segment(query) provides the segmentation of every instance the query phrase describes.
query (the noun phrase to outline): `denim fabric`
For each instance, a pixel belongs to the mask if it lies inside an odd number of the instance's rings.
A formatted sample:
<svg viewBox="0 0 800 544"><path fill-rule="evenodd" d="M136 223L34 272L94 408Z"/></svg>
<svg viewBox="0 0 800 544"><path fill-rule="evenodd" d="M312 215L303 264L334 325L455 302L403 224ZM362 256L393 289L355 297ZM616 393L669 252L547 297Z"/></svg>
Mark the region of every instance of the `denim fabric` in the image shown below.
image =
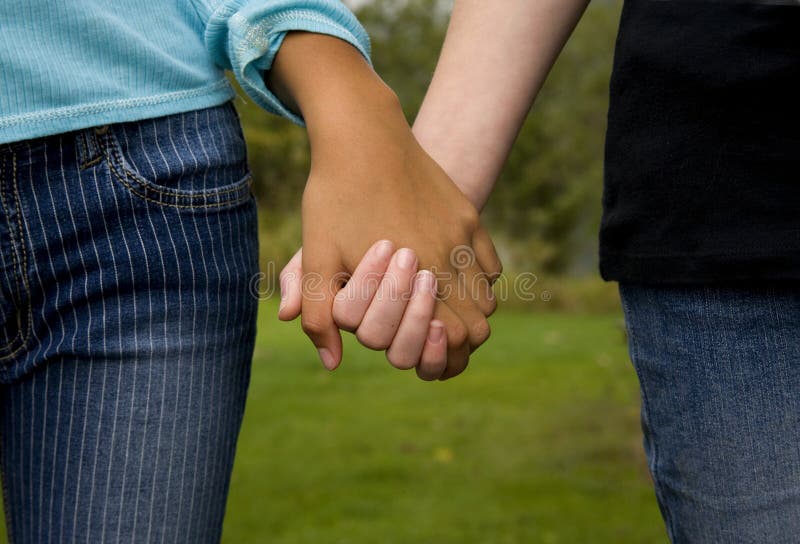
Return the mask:
<svg viewBox="0 0 800 544"><path fill-rule="evenodd" d="M641 383L643 439L660 507L673 543L800 543L800 285L776 284L757 287L715 286L645 286L622 283L619 287L625 315L630 354Z"/></svg>
<svg viewBox="0 0 800 544"><path fill-rule="evenodd" d="M257 302L249 292L249 281L257 271L256 213L242 135L231 103L222 106L145 121L115 125L0 146L0 440L0 459L7 524L11 543L68 542L218 542L231 470L249 381Z"/></svg>

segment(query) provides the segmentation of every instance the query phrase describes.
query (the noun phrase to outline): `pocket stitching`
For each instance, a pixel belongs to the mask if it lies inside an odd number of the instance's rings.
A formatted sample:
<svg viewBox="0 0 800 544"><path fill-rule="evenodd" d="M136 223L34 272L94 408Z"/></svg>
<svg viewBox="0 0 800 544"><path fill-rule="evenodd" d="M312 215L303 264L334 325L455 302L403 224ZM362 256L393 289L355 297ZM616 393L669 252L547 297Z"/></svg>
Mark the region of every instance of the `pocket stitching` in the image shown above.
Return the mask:
<svg viewBox="0 0 800 544"><path fill-rule="evenodd" d="M210 190L202 193L192 192L184 192L179 190L160 187L136 174L126 167L124 159L121 154L118 143L109 132L99 135L102 139L102 152L114 177L129 191L138 197L157 204L176 208L197 209L217 208L227 206L232 206L246 201L251 197L252 177L250 173L237 182L233 186ZM203 203L191 203L191 200L201 199ZM161 198L155 198L147 193L154 193ZM179 203L188 199L190 203L183 204ZM209 198L216 201L208 203Z"/></svg>
<svg viewBox="0 0 800 544"><path fill-rule="evenodd" d="M17 232L19 249L12 243L12 258L20 276L19 279L22 286L22 293L15 292L20 307L18 310L20 315L24 315L24 324L10 342L4 346L0 346L0 352L8 352L0 356L0 362L4 362L14 357L27 346L32 330L32 309L30 303L30 287L27 280L27 251L23 237L22 210L17 181L16 155L12 155L12 176L14 187L14 197L17 208ZM9 216L5 199L0 194L0 202L7 217ZM5 169L5 158L3 164L3 172ZM16 256L19 251L22 257Z"/></svg>

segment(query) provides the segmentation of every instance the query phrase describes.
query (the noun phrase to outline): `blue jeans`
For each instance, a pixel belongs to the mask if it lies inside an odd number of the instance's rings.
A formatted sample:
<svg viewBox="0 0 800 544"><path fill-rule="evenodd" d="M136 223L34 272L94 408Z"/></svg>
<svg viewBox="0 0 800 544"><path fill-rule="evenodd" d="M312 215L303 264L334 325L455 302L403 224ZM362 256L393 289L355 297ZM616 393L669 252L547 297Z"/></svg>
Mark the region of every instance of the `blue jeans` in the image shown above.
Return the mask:
<svg viewBox="0 0 800 544"><path fill-rule="evenodd" d="M242 135L233 106L224 106L140 122L126 123L0 146L0 463L9 540L17 544L47 542L215 542L219 540L236 441L243 413L255 335L257 300L249 293L249 282L257 270L256 212Z"/></svg>
<svg viewBox="0 0 800 544"><path fill-rule="evenodd" d="M661 287L619 284L628 334L629 351L640 380L644 444L660 508L673 543L800 543L800 285L746 287L724 286Z"/></svg>

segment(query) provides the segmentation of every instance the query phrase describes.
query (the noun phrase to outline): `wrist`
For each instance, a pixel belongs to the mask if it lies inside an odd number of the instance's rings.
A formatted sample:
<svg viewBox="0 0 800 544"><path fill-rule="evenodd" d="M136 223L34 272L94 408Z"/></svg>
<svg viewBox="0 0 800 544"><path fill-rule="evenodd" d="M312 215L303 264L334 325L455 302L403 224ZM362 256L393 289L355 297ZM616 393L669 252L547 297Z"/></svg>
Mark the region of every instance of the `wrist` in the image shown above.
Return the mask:
<svg viewBox="0 0 800 544"><path fill-rule="evenodd" d="M439 165L478 211L482 210L488 200L494 183L494 179L489 179L484 175L480 164L472 164L480 160L477 156L469 158L465 151L466 147L451 131L447 122L443 120L434 124L423 124L418 118L413 127L413 134L421 146Z"/></svg>
<svg viewBox="0 0 800 544"><path fill-rule="evenodd" d="M460 181L452 176L450 174L447 170L443 168L456 186L479 213L482 211L488 199L488 195L483 185L478 184L467 181Z"/></svg>
<svg viewBox="0 0 800 544"><path fill-rule="evenodd" d="M396 123L402 121L407 126L397 96L379 77L358 50L348 43L337 38L325 35L301 32L290 32L286 37L276 57L267 79L268 85L287 106L302 115L312 138L317 134L334 130L339 131L366 118L374 121L381 119Z"/></svg>
<svg viewBox="0 0 800 544"><path fill-rule="evenodd" d="M310 101L303 111L311 144L331 139L343 140L350 136L356 137L360 134L360 139L364 139L383 130L392 130L399 134L403 132L410 134L410 127L405 117L398 96L373 72L369 76L361 75L346 81L339 81L330 85L324 97Z"/></svg>

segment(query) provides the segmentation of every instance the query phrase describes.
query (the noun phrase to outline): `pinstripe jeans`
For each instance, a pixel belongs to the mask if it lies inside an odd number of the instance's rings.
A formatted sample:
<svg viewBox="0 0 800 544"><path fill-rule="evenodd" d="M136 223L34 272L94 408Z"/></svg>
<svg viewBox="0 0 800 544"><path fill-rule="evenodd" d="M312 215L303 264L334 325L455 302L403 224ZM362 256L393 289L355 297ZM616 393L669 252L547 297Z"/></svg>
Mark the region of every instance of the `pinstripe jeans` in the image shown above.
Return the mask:
<svg viewBox="0 0 800 544"><path fill-rule="evenodd" d="M257 272L256 212L239 121L231 103L219 107L140 122L126 123L0 146L0 464L9 537L12 542L218 542L235 449L243 412L255 335L256 301L248 292L249 279Z"/></svg>

